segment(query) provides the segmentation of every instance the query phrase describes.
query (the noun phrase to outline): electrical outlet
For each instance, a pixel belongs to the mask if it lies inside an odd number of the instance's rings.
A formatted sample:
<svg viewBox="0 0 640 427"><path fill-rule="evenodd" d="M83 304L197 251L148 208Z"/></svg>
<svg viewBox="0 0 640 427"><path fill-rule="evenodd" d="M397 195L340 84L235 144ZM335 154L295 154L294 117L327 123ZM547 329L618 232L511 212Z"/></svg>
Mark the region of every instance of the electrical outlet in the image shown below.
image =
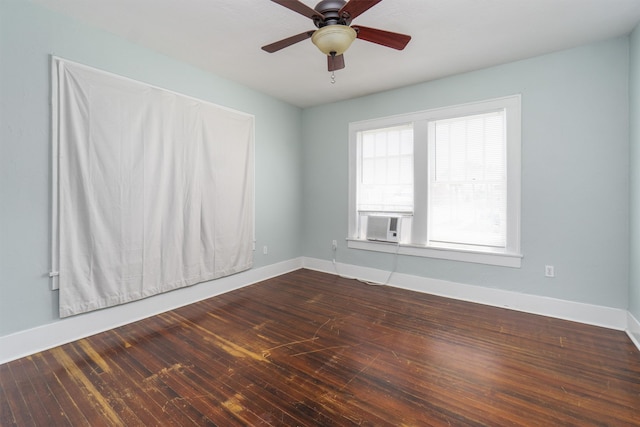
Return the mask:
<svg viewBox="0 0 640 427"><path fill-rule="evenodd" d="M332 250L335 251L337 250L337 240L332 240Z"/></svg>
<svg viewBox="0 0 640 427"><path fill-rule="evenodd" d="M545 265L545 276L550 278L555 277L555 271L554 266L550 265Z"/></svg>
<svg viewBox="0 0 640 427"><path fill-rule="evenodd" d="M263 253L264 255L268 254L268 246L264 245L266 246L263 246Z"/></svg>

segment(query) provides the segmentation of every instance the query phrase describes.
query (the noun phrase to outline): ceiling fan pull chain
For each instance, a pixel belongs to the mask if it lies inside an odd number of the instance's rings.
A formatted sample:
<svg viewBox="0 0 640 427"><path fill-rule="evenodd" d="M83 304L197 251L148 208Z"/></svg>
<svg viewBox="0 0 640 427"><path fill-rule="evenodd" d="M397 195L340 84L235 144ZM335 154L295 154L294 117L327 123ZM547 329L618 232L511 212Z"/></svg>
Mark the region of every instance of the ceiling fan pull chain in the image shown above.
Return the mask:
<svg viewBox="0 0 640 427"><path fill-rule="evenodd" d="M335 74L332 70L331 77L331 83L334 84L336 83L335 76Z"/></svg>

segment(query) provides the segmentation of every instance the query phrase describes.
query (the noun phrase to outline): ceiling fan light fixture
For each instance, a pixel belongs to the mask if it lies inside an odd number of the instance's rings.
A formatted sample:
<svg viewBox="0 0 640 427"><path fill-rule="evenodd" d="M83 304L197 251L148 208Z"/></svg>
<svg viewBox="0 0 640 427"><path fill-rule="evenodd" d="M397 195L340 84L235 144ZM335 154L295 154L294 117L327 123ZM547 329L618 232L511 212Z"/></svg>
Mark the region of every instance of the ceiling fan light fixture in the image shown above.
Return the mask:
<svg viewBox="0 0 640 427"><path fill-rule="evenodd" d="M355 39L357 35L356 31L352 28L348 26L339 24L327 25L315 31L312 36L312 41L320 51L327 55L341 55L347 50Z"/></svg>

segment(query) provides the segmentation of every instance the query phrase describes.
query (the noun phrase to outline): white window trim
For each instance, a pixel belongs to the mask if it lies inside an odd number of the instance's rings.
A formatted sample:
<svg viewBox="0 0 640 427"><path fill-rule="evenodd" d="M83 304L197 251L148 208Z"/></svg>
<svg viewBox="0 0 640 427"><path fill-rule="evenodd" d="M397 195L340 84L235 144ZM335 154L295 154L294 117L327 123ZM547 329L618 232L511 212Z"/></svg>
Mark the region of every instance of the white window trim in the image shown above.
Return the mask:
<svg viewBox="0 0 640 427"><path fill-rule="evenodd" d="M348 231L347 244L348 248L449 260L518 268L521 266L521 196L521 94L511 96L406 114L356 122L349 124L349 172ZM399 244L380 242L375 242L357 238L358 233L356 197L357 183L357 133L361 131L394 126L414 122L414 138L420 138L421 129L426 130L428 121L457 117L506 107L507 115L507 181L508 185L507 208L507 248L491 250L487 248L480 250L472 246L456 245L447 247L443 245L429 245L425 242L417 242L414 237L412 244ZM415 200L414 217L426 216L426 193ZM426 221L413 221L413 236L421 235L426 237ZM428 168L414 168L415 177L414 186L421 180L426 180L428 176ZM418 155L415 150L427 149L426 144L415 144L414 155Z"/></svg>

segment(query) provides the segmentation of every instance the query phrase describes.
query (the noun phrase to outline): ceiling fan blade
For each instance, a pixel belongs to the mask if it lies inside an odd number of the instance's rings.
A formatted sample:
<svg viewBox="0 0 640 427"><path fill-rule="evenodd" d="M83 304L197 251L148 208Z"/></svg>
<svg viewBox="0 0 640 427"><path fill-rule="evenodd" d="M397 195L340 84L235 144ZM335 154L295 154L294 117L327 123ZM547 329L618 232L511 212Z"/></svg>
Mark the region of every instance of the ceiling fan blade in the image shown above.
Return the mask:
<svg viewBox="0 0 640 427"><path fill-rule="evenodd" d="M316 30L310 30L281 40L268 45L263 46L262 49L267 52L272 53L294 44L309 38L310 38Z"/></svg>
<svg viewBox="0 0 640 427"><path fill-rule="evenodd" d="M328 60L328 71L332 71L339 70L345 68L344 56L341 54L339 55L329 55L327 56Z"/></svg>
<svg viewBox="0 0 640 427"><path fill-rule="evenodd" d="M339 14L343 17L346 13L349 17L349 19L353 19L369 9L381 1L382 0L349 0L340 10Z"/></svg>
<svg viewBox="0 0 640 427"><path fill-rule="evenodd" d="M310 7L301 2L297 0L272 0L272 1L300 14L312 19L317 18L325 19L323 15Z"/></svg>
<svg viewBox="0 0 640 427"><path fill-rule="evenodd" d="M359 26L351 26L357 33L357 38L367 41L385 46L399 50L403 50L411 39L411 36L367 27Z"/></svg>

